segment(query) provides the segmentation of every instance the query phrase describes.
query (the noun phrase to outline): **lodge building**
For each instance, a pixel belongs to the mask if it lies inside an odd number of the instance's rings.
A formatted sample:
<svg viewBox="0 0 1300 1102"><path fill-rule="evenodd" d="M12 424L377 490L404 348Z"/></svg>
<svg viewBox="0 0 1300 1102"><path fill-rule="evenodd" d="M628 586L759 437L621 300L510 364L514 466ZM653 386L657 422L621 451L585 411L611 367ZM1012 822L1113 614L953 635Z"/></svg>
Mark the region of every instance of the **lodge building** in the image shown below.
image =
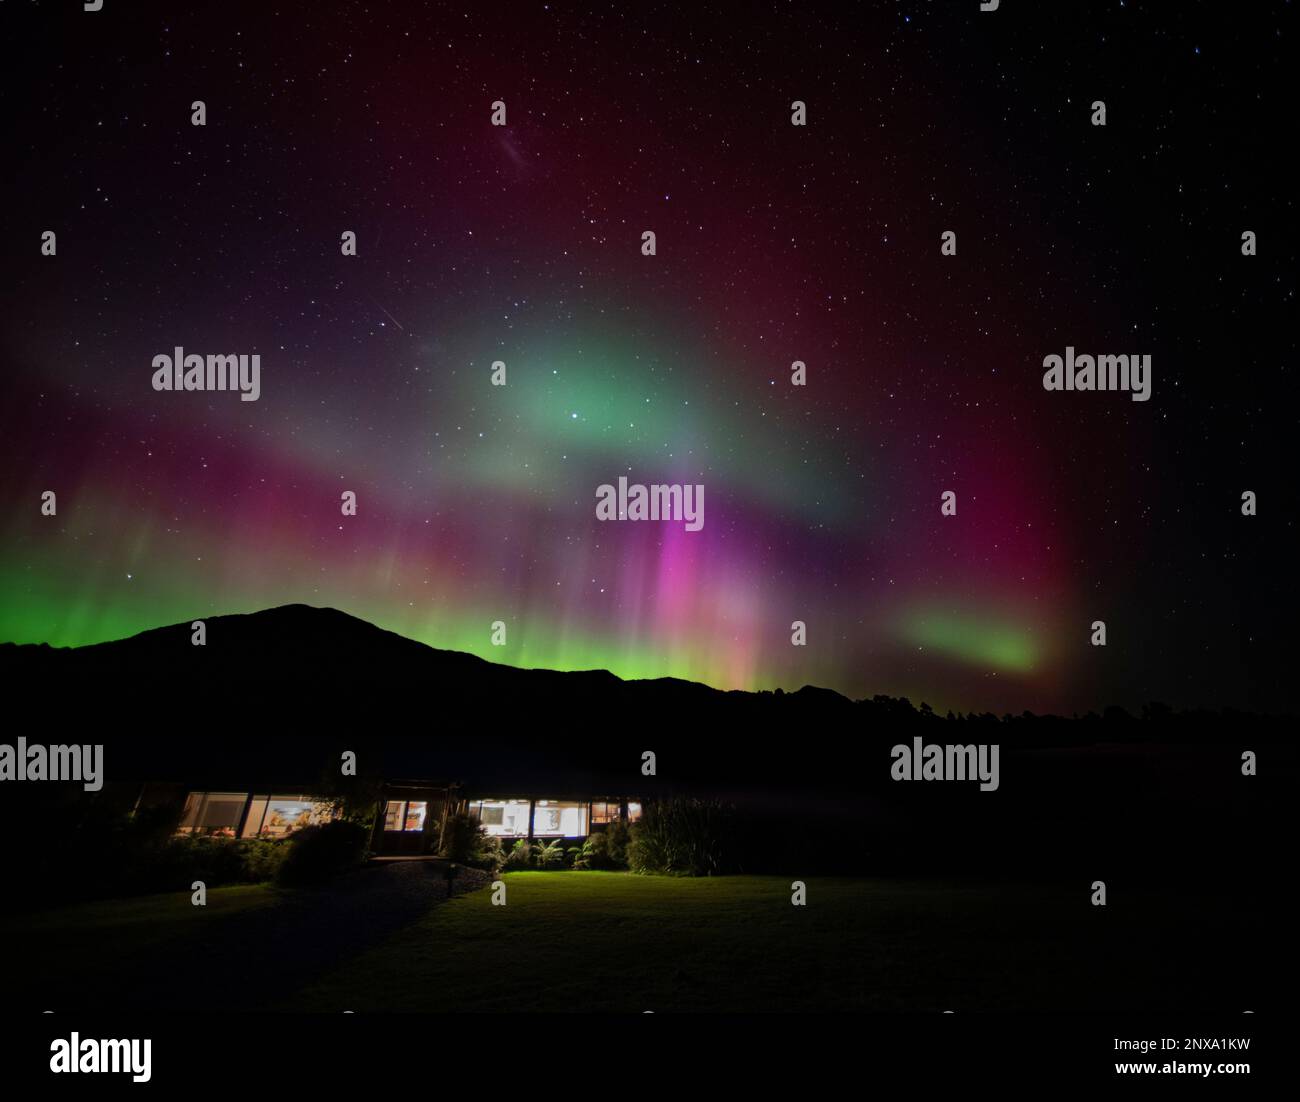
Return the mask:
<svg viewBox="0 0 1300 1102"><path fill-rule="evenodd" d="M458 782L398 781L385 782L373 828L372 851L381 856L418 856L436 853L448 817L464 813L476 818L488 835L507 841L519 839L583 839L617 821L637 821L642 813L641 801L627 797L566 792L480 793L468 790ZM334 818L332 802L293 785L239 791L187 789L178 833L182 835L237 839L281 839L304 827Z"/></svg>

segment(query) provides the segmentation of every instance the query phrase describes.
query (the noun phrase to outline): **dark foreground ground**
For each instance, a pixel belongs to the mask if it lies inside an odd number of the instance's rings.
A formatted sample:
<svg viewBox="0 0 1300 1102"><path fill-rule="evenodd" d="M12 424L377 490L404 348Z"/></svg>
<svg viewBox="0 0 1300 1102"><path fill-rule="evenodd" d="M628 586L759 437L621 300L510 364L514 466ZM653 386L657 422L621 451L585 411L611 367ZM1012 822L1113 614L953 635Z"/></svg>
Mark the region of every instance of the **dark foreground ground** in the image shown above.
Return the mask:
<svg viewBox="0 0 1300 1102"><path fill-rule="evenodd" d="M375 865L344 877L327 889L286 891L262 885L211 889L206 908L192 906L189 893L107 901L22 916L0 924L4 938L25 948L7 971L5 1003L56 1008L175 1010L179 1012L244 1011L263 1009L284 998L391 934L408 926L449 897L440 869L429 862ZM458 893L483 887L482 875L468 869L453 887Z"/></svg>
<svg viewBox="0 0 1300 1102"><path fill-rule="evenodd" d="M809 879L806 908L791 906L791 878L754 876L688 880L596 873L522 873L506 875L506 906L462 880L451 902L435 867L409 864L367 869L327 891L285 892L260 886L214 890L207 910L190 907L188 894L104 902L11 920L2 933L13 952L5 983L6 1007L137 1009L189 1012L280 1010L685 1012L702 1011L1034 1011L1066 1013L1261 1009L1282 1002L1282 972L1260 967L1258 953L1281 938L1246 894L1208 890L1209 879L1153 888L1137 880L1110 884L1106 908L1091 906L1089 884L977 883L951 879Z"/></svg>

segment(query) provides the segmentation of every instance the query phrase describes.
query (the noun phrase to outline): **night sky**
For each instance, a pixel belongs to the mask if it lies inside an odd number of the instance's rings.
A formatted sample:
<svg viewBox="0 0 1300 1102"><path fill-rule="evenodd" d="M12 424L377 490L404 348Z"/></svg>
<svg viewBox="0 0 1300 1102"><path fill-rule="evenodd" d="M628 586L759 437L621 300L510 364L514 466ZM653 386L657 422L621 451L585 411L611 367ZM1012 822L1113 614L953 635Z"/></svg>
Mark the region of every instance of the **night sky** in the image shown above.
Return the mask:
<svg viewBox="0 0 1300 1102"><path fill-rule="evenodd" d="M1161 699L1177 707L1288 708L1296 601L1294 178L1282 172L1292 141L1293 4L1144 4L940 3L682 5L227 3L200 6L106 0L103 11L11 1L0 15L6 142L0 264L0 640L84 645L175 622L296 602L333 606L416 639L518 665L688 678L731 689L823 685L856 697L885 693L959 709L1076 711ZM1152 355L1153 395L1045 392L1042 359L1070 344L1079 352ZM152 357L174 350L261 355L261 395L154 392ZM596 520L596 488L618 480L705 485L705 525ZM1108 646L1090 646L1091 621L1107 622ZM1242 491L1257 492L1259 515L1241 516ZM357 516L340 515L342 491L357 492ZM1242 231L1258 234L1258 256L1242 257ZM793 620L807 622L807 646L790 645ZM43 491L58 493L57 516L40 515ZM791 126L793 100L807 102L807 126ZM793 360L806 362L808 386L791 386ZM957 516L940 515L943 491L957 493ZM957 232L957 255L940 255L943 231ZM207 126L191 126L192 101L205 101ZM495 620L507 623L507 646L490 645ZM506 102L507 126L491 125L493 101ZM1107 126L1090 124L1095 99L1106 102ZM44 231L57 233L57 255L40 255ZM357 233L357 256L341 255L343 232ZM509 385L489 384L498 359Z"/></svg>

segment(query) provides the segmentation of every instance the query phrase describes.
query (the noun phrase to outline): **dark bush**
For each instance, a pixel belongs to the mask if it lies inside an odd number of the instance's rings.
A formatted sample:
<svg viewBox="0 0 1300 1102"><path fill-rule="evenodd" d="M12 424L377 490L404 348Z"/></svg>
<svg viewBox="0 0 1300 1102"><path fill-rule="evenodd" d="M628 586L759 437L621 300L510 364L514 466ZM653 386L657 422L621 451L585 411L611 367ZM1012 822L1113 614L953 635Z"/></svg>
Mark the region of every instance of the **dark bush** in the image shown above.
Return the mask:
<svg viewBox="0 0 1300 1102"><path fill-rule="evenodd" d="M489 836L484 831L480 831L468 859L464 863L468 866L495 873L501 869L505 862L506 856L500 838Z"/></svg>
<svg viewBox="0 0 1300 1102"><path fill-rule="evenodd" d="M681 797L645 803L641 820L632 825L631 840L626 852L629 865L634 872L697 876L708 876L739 870L742 865L735 808L715 800Z"/></svg>
<svg viewBox="0 0 1300 1102"><path fill-rule="evenodd" d="M230 840L195 837L177 837L160 846L138 849L132 854L125 854L116 872L116 890L118 894L130 894L188 890L196 879L210 887L241 883L257 883L275 879L280 864L288 852L289 842L266 840Z"/></svg>
<svg viewBox="0 0 1300 1102"><path fill-rule="evenodd" d="M243 850L243 881L253 883L278 880L280 867L286 859L292 846L292 839L282 840L259 839L238 843Z"/></svg>
<svg viewBox="0 0 1300 1102"><path fill-rule="evenodd" d="M443 826L439 852L440 856L465 865L474 851L477 839L483 831L476 818L466 814L450 815Z"/></svg>
<svg viewBox="0 0 1300 1102"><path fill-rule="evenodd" d="M625 821L614 821L605 831L593 833L577 853L573 867L577 869L604 870L624 870L628 868L627 850L631 839L631 829Z"/></svg>
<svg viewBox="0 0 1300 1102"><path fill-rule="evenodd" d="M621 820L610 823L604 834L605 844L610 869L626 869L628 865L628 849L632 836L630 824Z"/></svg>
<svg viewBox="0 0 1300 1102"><path fill-rule="evenodd" d="M167 845L175 839L183 808L172 805L142 807L128 818L119 821L119 835L126 848L139 849L159 848Z"/></svg>
<svg viewBox="0 0 1300 1102"><path fill-rule="evenodd" d="M287 855L279 866L277 881L286 886L318 884L361 865L367 858L370 832L365 825L344 820L306 827L293 835Z"/></svg>
<svg viewBox="0 0 1300 1102"><path fill-rule="evenodd" d="M520 838L517 841L505 859L504 867L509 870L514 870L532 867L533 861L533 845L529 840Z"/></svg>
<svg viewBox="0 0 1300 1102"><path fill-rule="evenodd" d="M506 861L500 838L488 836L475 817L467 815L456 815L448 818L443 830L439 854L443 857L460 864L493 872L498 871Z"/></svg>

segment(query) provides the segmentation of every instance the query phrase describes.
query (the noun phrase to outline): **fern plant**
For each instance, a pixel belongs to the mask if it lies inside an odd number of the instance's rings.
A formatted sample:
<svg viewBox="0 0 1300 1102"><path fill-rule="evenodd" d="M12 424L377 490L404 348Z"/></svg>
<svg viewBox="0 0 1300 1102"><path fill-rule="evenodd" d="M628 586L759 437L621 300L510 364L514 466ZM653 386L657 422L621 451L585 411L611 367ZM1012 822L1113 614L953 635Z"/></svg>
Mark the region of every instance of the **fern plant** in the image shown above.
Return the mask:
<svg viewBox="0 0 1300 1102"><path fill-rule="evenodd" d="M562 838L549 841L538 840L535 844L535 863L539 869L548 869L563 865L564 859L564 847Z"/></svg>

